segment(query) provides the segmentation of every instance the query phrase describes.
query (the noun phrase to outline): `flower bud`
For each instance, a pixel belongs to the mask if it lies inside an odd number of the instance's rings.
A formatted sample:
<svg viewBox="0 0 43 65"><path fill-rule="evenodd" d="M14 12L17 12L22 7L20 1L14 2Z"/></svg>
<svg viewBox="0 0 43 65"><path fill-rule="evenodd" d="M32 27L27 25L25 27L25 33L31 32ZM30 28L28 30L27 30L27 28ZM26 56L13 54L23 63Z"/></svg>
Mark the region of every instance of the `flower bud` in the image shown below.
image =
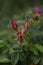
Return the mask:
<svg viewBox="0 0 43 65"><path fill-rule="evenodd" d="M17 34L17 39L21 41L23 39L22 36L21 32L20 32L18 33Z"/></svg>
<svg viewBox="0 0 43 65"><path fill-rule="evenodd" d="M26 31L27 30L23 27L22 29L21 27L21 34L23 35Z"/></svg>
<svg viewBox="0 0 43 65"><path fill-rule="evenodd" d="M40 15L37 13L35 13L33 17L34 17L35 20L39 20Z"/></svg>
<svg viewBox="0 0 43 65"><path fill-rule="evenodd" d="M13 20L12 19L11 24L12 28L16 30L18 28L18 24Z"/></svg>
<svg viewBox="0 0 43 65"><path fill-rule="evenodd" d="M25 26L28 28L30 25L30 23L27 19L25 22Z"/></svg>
<svg viewBox="0 0 43 65"><path fill-rule="evenodd" d="M38 6L35 6L34 9L35 12L41 14L42 13L42 9Z"/></svg>

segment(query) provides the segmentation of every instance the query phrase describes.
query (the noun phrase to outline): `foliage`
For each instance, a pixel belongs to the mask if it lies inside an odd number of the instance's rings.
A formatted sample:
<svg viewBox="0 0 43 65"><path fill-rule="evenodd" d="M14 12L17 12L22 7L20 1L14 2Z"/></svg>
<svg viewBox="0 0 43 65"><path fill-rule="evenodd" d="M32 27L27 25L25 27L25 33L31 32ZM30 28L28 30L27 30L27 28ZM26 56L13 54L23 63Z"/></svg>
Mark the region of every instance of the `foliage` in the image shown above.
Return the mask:
<svg viewBox="0 0 43 65"><path fill-rule="evenodd" d="M10 29L12 30L9 30L10 32L7 33L7 32L5 31L0 34L1 35L6 35L6 33L8 34L7 35L6 39L2 40L0 40L0 63L6 63L6 64L10 62L12 65L17 65L15 64L20 65L43 65L43 13L39 13L41 14L34 12L36 11L30 10L30 11L26 13L22 16L21 20L19 20L21 19L17 20L17 22L13 20L11 20L10 24L12 24L8 26L12 27Z"/></svg>

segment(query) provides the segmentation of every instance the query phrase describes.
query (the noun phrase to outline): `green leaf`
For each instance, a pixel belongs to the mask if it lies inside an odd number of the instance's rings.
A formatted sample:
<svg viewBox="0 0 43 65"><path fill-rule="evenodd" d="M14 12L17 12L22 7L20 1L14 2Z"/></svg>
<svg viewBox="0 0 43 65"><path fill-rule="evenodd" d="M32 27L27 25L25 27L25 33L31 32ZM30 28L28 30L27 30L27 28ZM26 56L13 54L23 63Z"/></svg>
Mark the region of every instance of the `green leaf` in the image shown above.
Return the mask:
<svg viewBox="0 0 43 65"><path fill-rule="evenodd" d="M4 53L4 54L8 52L9 49L5 46L4 48L3 46L2 53Z"/></svg>
<svg viewBox="0 0 43 65"><path fill-rule="evenodd" d="M9 54L11 55L14 51L14 49L13 48L9 48Z"/></svg>
<svg viewBox="0 0 43 65"><path fill-rule="evenodd" d="M30 50L36 55L38 55L38 51L37 48L34 47L34 45L30 45Z"/></svg>
<svg viewBox="0 0 43 65"><path fill-rule="evenodd" d="M3 55L4 56L0 56L0 63L7 63L11 61L6 57Z"/></svg>
<svg viewBox="0 0 43 65"><path fill-rule="evenodd" d="M35 44L34 46L42 53L43 53L43 46L39 44Z"/></svg>
<svg viewBox="0 0 43 65"><path fill-rule="evenodd" d="M11 61L12 65L16 65L19 59L19 54L20 53L16 52L12 54L11 57Z"/></svg>
<svg viewBox="0 0 43 65"><path fill-rule="evenodd" d="M41 63L39 64L43 65L43 57L42 55Z"/></svg>
<svg viewBox="0 0 43 65"><path fill-rule="evenodd" d="M41 58L37 56L32 55L31 58L35 64L38 64Z"/></svg>
<svg viewBox="0 0 43 65"><path fill-rule="evenodd" d="M0 47L3 47L5 44L3 40L0 40Z"/></svg>

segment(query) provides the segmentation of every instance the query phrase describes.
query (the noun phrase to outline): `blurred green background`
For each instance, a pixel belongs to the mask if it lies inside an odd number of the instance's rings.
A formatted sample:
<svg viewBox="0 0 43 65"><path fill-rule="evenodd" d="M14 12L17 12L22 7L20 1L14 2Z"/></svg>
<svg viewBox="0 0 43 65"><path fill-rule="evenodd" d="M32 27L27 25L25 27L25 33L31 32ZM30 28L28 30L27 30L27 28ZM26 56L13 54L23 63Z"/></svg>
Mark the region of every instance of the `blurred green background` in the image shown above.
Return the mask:
<svg viewBox="0 0 43 65"><path fill-rule="evenodd" d="M15 16L21 14L23 11L23 13L30 8L35 7L33 6L37 5L43 8L43 0L0 0L0 36L2 34L3 30L6 30L7 29L7 25L8 25L10 20L13 19L14 15L17 19L18 16Z"/></svg>

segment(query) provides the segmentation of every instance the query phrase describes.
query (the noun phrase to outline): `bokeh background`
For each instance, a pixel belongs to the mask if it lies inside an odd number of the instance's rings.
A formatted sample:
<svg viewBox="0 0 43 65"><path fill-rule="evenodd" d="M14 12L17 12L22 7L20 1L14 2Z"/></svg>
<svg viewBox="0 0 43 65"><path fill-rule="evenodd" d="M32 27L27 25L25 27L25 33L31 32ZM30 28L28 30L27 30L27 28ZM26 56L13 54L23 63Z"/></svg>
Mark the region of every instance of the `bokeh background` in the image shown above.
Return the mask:
<svg viewBox="0 0 43 65"><path fill-rule="evenodd" d="M12 17L18 18L18 15L20 15L26 11L28 11L30 7L31 8L32 8L37 5L41 7L42 9L43 7L43 0L0 0L0 36L5 33L5 30L7 30L7 26L8 26L10 20L14 18Z"/></svg>

